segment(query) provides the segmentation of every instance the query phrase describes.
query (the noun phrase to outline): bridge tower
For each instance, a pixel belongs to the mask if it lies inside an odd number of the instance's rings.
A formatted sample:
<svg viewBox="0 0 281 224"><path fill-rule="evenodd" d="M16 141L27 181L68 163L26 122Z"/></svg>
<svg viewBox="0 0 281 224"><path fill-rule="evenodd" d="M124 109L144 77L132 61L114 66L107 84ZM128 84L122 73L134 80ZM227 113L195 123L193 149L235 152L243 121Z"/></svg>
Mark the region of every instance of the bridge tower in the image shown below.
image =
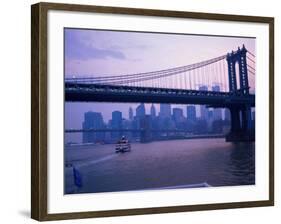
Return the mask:
<svg viewBox="0 0 281 224"><path fill-rule="evenodd" d="M249 94L249 88L248 75L247 66L246 55L247 51L244 45L243 45L242 49L238 48L239 49L235 52L228 53L226 59L228 63L229 86L229 91L233 93L240 92L245 95ZM238 63L239 71L239 80L240 88L238 91L237 86L237 81L236 77L237 73L235 64Z"/></svg>
<svg viewBox="0 0 281 224"><path fill-rule="evenodd" d="M234 97L239 95L240 96L245 96L249 95L249 89L248 74L246 57L247 51L244 45L243 45L242 49L238 48L239 49L235 52L228 53L226 58L228 65L229 87L229 91ZM228 141L249 141L254 138L251 132L251 109L250 105L245 104L243 105L236 105L228 106L231 114L231 130L227 138ZM239 75L239 90L237 87L237 72ZM238 71L236 71L236 63L238 63Z"/></svg>

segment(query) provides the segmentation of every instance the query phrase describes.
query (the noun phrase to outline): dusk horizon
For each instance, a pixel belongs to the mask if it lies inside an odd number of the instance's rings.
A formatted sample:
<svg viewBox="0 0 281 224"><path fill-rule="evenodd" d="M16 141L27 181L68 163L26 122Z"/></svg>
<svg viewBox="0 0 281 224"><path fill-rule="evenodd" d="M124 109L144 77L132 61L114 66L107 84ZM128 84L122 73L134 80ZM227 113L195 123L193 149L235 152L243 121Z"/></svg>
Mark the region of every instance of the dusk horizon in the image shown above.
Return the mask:
<svg viewBox="0 0 281 224"><path fill-rule="evenodd" d="M142 72L153 71L195 63L217 56L229 53L236 50L244 45L252 52L255 53L255 38L234 37L197 35L191 34L166 34L158 33L114 31L81 29L65 28L65 78L94 77L105 77L111 75L133 74ZM66 128L80 128L82 121L85 112L90 111L98 112L102 110L105 111L110 108L99 103L65 103L65 124ZM222 83L223 81L214 80L214 82L209 82L207 88L211 90L213 86L219 85L221 90L228 87L228 83ZM255 84L250 75L250 85L253 92L255 88ZM128 114L126 106L119 108L124 114ZM198 89L202 84L199 79L195 87ZM109 112L105 117L106 121L110 119ZM138 102L131 105L137 108ZM198 105L196 107L197 113L200 114ZM158 63L153 62L156 58Z"/></svg>
<svg viewBox="0 0 281 224"><path fill-rule="evenodd" d="M256 39L247 37L207 36L205 35L136 32L64 28L65 91L64 124L65 194L109 192L143 190L151 190L251 185L255 184L255 51Z"/></svg>

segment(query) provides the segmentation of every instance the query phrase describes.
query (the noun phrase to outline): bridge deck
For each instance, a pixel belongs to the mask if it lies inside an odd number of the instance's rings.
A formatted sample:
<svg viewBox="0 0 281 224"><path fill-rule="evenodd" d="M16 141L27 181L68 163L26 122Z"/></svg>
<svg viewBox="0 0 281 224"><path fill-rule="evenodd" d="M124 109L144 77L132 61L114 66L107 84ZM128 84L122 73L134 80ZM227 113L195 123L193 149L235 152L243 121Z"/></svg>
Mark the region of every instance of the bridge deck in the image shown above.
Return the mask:
<svg viewBox="0 0 281 224"><path fill-rule="evenodd" d="M239 105L244 104L255 106L255 95L249 94L250 95L235 94L228 92L202 91L194 90L172 89L163 88L141 87L122 86L112 85L92 84L65 82L65 101L76 102L133 102L156 103L190 104L210 105L216 107L226 107L235 104Z"/></svg>

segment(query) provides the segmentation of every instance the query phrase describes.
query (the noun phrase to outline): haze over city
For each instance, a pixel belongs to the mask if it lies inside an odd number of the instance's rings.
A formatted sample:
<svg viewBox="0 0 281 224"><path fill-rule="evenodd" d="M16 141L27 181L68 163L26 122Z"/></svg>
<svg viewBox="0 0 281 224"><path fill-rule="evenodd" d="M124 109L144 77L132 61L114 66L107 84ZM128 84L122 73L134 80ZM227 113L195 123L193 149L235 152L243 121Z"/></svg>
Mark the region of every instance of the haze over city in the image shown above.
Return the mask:
<svg viewBox="0 0 281 224"><path fill-rule="evenodd" d="M180 189L184 188L251 185L255 184L255 38L173 34L76 29L65 28L65 123L64 154L65 194L89 193L157 189Z"/></svg>
<svg viewBox="0 0 281 224"><path fill-rule="evenodd" d="M98 77L102 76L126 74L158 70L190 64L225 54L240 47L244 44L251 52L255 53L255 38L222 37L212 36L163 34L153 33L126 32L94 30L72 29L65 29L65 77ZM104 121L110 120L112 110L118 110L122 112L124 117L128 117L128 105L122 103L118 104L98 103L65 103L65 128L80 128L83 121L84 112L90 111L103 112ZM252 87L254 90L254 80L249 80ZM131 104L131 108L135 109L138 104ZM197 116L200 116L200 111L197 105ZM150 104L145 104L146 109L149 110ZM220 83L221 88L228 83ZM175 107L186 108L182 104ZM157 111L159 112L159 106L155 105Z"/></svg>

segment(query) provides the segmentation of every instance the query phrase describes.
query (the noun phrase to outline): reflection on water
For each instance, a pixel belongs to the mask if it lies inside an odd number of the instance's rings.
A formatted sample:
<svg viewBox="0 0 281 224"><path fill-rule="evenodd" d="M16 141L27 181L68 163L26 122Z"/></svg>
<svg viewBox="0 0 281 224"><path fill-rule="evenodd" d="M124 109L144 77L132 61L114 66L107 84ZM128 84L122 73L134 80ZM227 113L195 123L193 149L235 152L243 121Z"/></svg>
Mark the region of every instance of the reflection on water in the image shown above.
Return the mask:
<svg viewBox="0 0 281 224"><path fill-rule="evenodd" d="M65 193L94 192L104 192L138 190L156 188L163 188L171 186L183 186L191 184L206 183L212 186L224 186L247 185L255 184L255 143L226 143L224 139L194 139L192 140L178 140L153 142L144 144L136 143L132 143L132 152L121 154L115 154L113 145L66 146L65 151L65 163L73 165L79 170L84 185L80 188L75 187L73 178L72 167L65 168Z"/></svg>

